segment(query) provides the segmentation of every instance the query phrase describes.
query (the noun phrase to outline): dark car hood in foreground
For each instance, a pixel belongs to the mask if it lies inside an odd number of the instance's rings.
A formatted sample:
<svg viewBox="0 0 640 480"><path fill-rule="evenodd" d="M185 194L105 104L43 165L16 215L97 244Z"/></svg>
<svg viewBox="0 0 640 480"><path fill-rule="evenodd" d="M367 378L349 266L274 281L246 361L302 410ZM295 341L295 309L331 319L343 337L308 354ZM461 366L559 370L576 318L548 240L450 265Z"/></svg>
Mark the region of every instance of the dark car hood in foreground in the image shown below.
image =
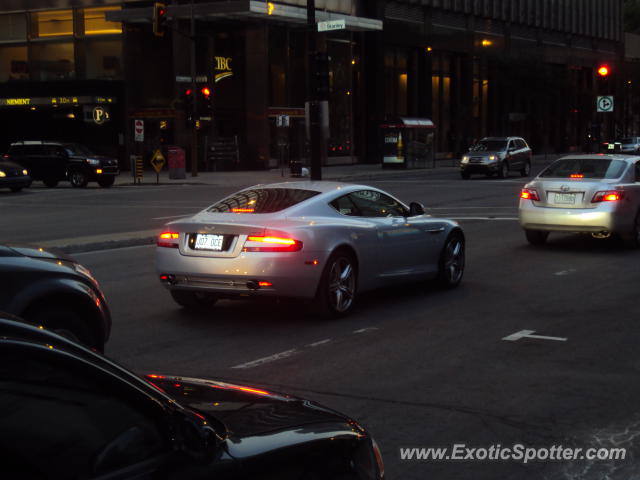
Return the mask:
<svg viewBox="0 0 640 480"><path fill-rule="evenodd" d="M61 252L54 249L46 249L35 246L21 245L14 245L8 244L0 247L24 256L37 259L63 260L68 261L75 262L75 260L69 256Z"/></svg>
<svg viewBox="0 0 640 480"><path fill-rule="evenodd" d="M14 162L7 160L0 160L0 170L8 170L13 171L17 170L21 172L21 171L25 168L20 165Z"/></svg>
<svg viewBox="0 0 640 480"><path fill-rule="evenodd" d="M181 404L200 412L210 415L224 424L231 438L259 435L280 430L320 423L340 423L351 422L345 416L307 400L268 391L258 388L248 387L211 380L155 375L147 375L147 379L159 387Z"/></svg>

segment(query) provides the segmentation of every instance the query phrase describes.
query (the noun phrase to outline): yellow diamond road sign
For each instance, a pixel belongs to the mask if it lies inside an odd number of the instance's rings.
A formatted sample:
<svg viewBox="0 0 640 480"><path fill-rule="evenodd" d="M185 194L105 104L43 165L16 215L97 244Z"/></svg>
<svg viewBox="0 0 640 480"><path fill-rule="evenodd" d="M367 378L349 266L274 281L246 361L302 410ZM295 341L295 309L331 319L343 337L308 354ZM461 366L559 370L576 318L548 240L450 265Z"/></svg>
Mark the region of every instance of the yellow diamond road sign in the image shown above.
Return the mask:
<svg viewBox="0 0 640 480"><path fill-rule="evenodd" d="M161 172L160 171L163 167L165 163L165 159L160 150L158 149L154 151L154 152L150 162L156 172L157 173Z"/></svg>

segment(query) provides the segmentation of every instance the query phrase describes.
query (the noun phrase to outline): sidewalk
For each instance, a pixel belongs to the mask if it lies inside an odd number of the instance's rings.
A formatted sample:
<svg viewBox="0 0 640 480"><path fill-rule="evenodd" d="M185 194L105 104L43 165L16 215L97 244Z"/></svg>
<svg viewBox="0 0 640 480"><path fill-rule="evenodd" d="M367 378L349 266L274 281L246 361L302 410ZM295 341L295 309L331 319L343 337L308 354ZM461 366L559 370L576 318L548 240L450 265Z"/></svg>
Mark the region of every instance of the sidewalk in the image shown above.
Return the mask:
<svg viewBox="0 0 640 480"><path fill-rule="evenodd" d="M392 168L382 168L380 164L362 164L327 166L322 166L322 180L352 182L365 182L380 179L387 179L403 177L423 177L435 174L457 175L459 159L437 160L435 168L414 169ZM184 179L170 179L168 170L164 168L159 175L159 185L197 184L204 185L218 185L243 187L263 183L272 183L301 180L308 180L310 177L291 177L288 167L283 172L279 169L263 170L198 172L196 177L191 176L191 172L186 172ZM540 166L550 163L561 155L557 154L533 155L533 166ZM115 185L133 185L133 178L130 171L123 171L116 179ZM145 170L141 185L156 185L156 173L152 170Z"/></svg>

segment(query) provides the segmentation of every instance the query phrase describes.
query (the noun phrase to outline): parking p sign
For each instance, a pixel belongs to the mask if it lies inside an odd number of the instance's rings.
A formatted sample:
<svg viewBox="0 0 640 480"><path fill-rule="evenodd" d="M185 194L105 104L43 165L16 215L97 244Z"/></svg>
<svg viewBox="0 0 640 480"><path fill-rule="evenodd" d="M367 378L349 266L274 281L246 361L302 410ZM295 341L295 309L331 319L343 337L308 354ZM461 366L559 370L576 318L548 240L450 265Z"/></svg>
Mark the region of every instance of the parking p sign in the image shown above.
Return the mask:
<svg viewBox="0 0 640 480"><path fill-rule="evenodd" d="M597 96L597 112L613 112L614 108L614 96Z"/></svg>

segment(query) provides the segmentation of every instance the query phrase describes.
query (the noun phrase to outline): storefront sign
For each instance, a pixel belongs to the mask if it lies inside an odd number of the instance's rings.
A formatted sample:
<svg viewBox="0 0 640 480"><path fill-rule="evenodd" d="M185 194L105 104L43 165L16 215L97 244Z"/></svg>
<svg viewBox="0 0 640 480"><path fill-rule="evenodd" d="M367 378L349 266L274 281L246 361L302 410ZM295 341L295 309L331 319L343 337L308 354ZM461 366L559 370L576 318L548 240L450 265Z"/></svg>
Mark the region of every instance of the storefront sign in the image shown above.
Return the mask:
<svg viewBox="0 0 640 480"><path fill-rule="evenodd" d="M0 107L41 106L62 106L71 105L69 106L92 104L111 104L116 103L114 97L94 96L66 96L62 97L29 97L7 98L0 98Z"/></svg>
<svg viewBox="0 0 640 480"><path fill-rule="evenodd" d="M231 65L232 59L231 57L214 56L215 63L214 70L214 79L215 83L216 83L225 78L233 76L233 70Z"/></svg>
<svg viewBox="0 0 640 480"><path fill-rule="evenodd" d="M92 114L93 120L95 124L100 125L104 124L105 122L109 120L110 116L108 112L103 106L97 106L93 108Z"/></svg>
<svg viewBox="0 0 640 480"><path fill-rule="evenodd" d="M318 32L321 32L337 30L344 30L346 27L346 23L344 19L334 20L324 21L318 22L317 26L318 28Z"/></svg>

